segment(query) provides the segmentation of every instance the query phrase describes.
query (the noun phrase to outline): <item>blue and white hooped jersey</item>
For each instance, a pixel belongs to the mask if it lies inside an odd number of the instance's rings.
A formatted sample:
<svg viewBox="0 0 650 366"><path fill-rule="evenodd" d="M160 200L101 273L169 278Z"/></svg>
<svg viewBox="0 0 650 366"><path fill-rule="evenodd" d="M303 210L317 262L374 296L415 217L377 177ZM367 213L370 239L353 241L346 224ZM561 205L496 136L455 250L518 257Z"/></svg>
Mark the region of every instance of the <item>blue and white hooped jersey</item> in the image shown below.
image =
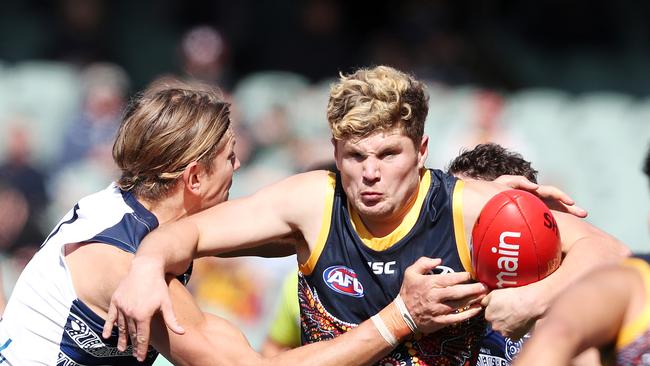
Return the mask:
<svg viewBox="0 0 650 366"><path fill-rule="evenodd" d="M132 194L120 190L114 183L109 188L83 198L61 220L23 271L14 289L0 323L0 365L50 365L65 366L88 365L151 365L157 356L157 352L150 347L145 363L139 363L132 355L131 345L124 353L117 350L117 334L115 330L110 339L104 340L101 336L104 320L78 299L65 260L65 246L69 244L99 242L115 246L127 252L134 253L145 235L158 226L157 218L136 200Z"/></svg>

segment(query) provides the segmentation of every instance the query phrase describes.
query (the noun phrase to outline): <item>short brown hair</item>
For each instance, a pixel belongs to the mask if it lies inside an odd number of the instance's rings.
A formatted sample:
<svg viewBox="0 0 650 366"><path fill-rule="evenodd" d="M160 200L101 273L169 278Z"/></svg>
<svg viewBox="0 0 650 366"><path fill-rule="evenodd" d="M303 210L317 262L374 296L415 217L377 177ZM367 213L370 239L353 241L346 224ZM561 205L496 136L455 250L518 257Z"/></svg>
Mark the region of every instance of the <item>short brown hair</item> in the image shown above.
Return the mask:
<svg viewBox="0 0 650 366"><path fill-rule="evenodd" d="M224 102L218 90L206 85L195 83L190 84L174 80L167 80L163 83L155 84L134 98L127 108L113 147L113 159L121 170L121 177L118 181L118 185L121 189L133 192L137 197L153 201L163 198L174 188L184 169L193 161L197 161L205 167L209 173L212 166L211 162L224 144L224 138L230 126L229 111L229 104Z"/></svg>
<svg viewBox="0 0 650 366"><path fill-rule="evenodd" d="M537 183L537 170L533 169L530 162L526 160L518 153L509 150L495 143L487 143L485 144L480 144L469 150L465 150L450 163L447 171L449 174L456 175L460 174L473 179L491 181L502 175L520 175L525 177L532 182Z"/></svg>
<svg viewBox="0 0 650 366"><path fill-rule="evenodd" d="M418 145L424 133L424 125L428 110L428 97L424 85L413 77L388 66L378 66L370 69L362 68L350 75L341 75L339 82L332 86L327 111L327 118L334 138L338 140L345 138L361 138L379 130L389 130L395 127L401 127L406 135Z"/></svg>

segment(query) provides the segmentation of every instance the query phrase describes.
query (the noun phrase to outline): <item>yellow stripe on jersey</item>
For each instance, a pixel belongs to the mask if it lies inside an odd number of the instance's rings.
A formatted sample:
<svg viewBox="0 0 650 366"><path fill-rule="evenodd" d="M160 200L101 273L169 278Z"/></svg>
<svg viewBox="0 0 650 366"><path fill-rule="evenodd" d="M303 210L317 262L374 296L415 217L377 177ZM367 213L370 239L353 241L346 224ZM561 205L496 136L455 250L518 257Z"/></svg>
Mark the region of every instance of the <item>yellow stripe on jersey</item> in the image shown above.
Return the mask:
<svg viewBox="0 0 650 366"><path fill-rule="evenodd" d="M623 348L630 344L647 331L650 326L650 266L643 260L636 258L629 258L624 261L623 264L629 267L636 269L642 277L644 285L646 296L645 304L641 313L633 321L622 327L619 333L616 344L616 349L618 350Z"/></svg>
<svg viewBox="0 0 650 366"><path fill-rule="evenodd" d="M389 248L407 235L409 231L413 228L418 218L425 198L428 192L431 182L430 170L426 170L420 181L417 197L415 202L398 227L389 234L383 237L374 237L367 229L356 211L351 208L348 201L348 210L351 214L352 225L362 241L368 247L377 251L382 251Z"/></svg>
<svg viewBox="0 0 650 366"><path fill-rule="evenodd" d="M457 180L453 192L452 199L453 221L455 239L459 256L464 269L475 277L474 269L472 265L468 242L467 241L465 233L465 229L462 205L463 193L465 182L461 180Z"/></svg>
<svg viewBox="0 0 650 366"><path fill-rule="evenodd" d="M321 228L316 242L312 250L308 259L305 263L299 265L300 272L306 275L311 274L323 250L329 234L331 223L331 218L334 200L334 194L336 186L336 177L335 173L331 172L328 175L327 185L325 195L325 206L323 214Z"/></svg>

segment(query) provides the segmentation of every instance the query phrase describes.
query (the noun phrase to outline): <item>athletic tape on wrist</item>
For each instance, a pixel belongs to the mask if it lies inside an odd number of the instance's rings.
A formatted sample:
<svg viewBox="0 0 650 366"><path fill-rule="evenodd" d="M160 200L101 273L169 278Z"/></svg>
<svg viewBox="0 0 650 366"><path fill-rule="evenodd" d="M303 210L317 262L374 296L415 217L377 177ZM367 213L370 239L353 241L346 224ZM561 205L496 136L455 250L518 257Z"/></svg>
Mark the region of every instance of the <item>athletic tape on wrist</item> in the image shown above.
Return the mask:
<svg viewBox="0 0 650 366"><path fill-rule="evenodd" d="M417 329L417 325L408 311L403 300L399 294L398 294L394 301L403 319L412 332L416 333Z"/></svg>
<svg viewBox="0 0 650 366"><path fill-rule="evenodd" d="M392 347L396 347L399 343L398 341L392 333L387 327L382 319L379 314L377 314L373 316L372 315L371 319L373 323L379 332L388 344Z"/></svg>

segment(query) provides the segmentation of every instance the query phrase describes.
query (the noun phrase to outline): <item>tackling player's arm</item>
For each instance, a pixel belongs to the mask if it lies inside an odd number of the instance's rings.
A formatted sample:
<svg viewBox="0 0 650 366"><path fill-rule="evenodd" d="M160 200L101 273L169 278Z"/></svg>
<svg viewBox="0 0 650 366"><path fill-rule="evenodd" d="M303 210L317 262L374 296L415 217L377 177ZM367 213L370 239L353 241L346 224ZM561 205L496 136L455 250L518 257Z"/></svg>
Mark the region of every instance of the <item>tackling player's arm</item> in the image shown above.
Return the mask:
<svg viewBox="0 0 650 366"><path fill-rule="evenodd" d="M179 274L185 271L192 259L205 256L221 255L225 253L246 251L264 244L273 243L262 246L269 256L274 245L286 252L286 246L281 239L299 233L305 238L311 237L316 238L320 229L325 202L325 192L327 181L327 172L316 171L293 176L261 190L251 196L222 203L201 212L171 223L162 225L145 237L138 250L132 268L136 269L141 266L155 267L159 276L164 273ZM309 256L309 248L302 245L296 248L300 260L305 261ZM298 241L302 244L306 241Z"/></svg>
<svg viewBox="0 0 650 366"><path fill-rule="evenodd" d="M167 328L160 316L155 317L152 326L152 345L175 364L184 365L363 365L375 362L394 348L371 320L367 320L348 332L333 339L299 347L269 358L264 358L254 351L242 333L229 322L214 315L202 313L185 287L173 278L169 283L169 291L178 320L186 327L184 335L178 335ZM468 319L482 311L479 303L485 290L481 284L462 284L470 278L468 272L432 276L427 273L440 264L440 260L422 258L406 270L403 286L400 292L418 329L426 333L435 331L447 325ZM412 333L394 301L378 313L386 330L395 338L395 342L401 342ZM458 306L470 306L469 310L459 313L449 312L449 303ZM413 303L407 293L418 295L419 306ZM144 358L144 352L138 352L140 359ZM448 288L455 287L453 294ZM448 304L441 304L444 299Z"/></svg>
<svg viewBox="0 0 650 366"><path fill-rule="evenodd" d="M168 359L176 365L325 365L361 365L373 362L392 348L381 336L371 322L367 321L347 334L327 342L320 342L284 353L272 358L265 359L255 352L240 330L227 321L214 315L201 312L196 305L191 295L178 280L171 280L169 288L173 303L179 322L185 326L185 335L179 335L167 329L160 317L156 317L152 325L152 345Z"/></svg>
<svg viewBox="0 0 650 366"><path fill-rule="evenodd" d="M168 329L159 315L152 320L152 346L176 365L329 365L333 364L348 365L358 365L372 362L392 348L384 339L371 322L366 322L341 339L314 345L271 359L264 359L252 349L249 343L240 331L226 320L210 314L204 314L198 307L187 289L176 279L170 279L169 284L170 297L179 321L185 328L185 335L179 335ZM112 246L99 243L71 244L66 247L66 260L78 297L98 315L105 318L111 295L121 278L127 274L129 262L134 258L132 254ZM141 340L149 335L140 334L139 340L132 336L132 344L141 345ZM127 345L125 336L120 341L118 348L125 349ZM147 347L141 347L140 360L144 359ZM399 326L411 333L405 322ZM426 267L422 272L432 269ZM123 323L120 331L125 328Z"/></svg>

